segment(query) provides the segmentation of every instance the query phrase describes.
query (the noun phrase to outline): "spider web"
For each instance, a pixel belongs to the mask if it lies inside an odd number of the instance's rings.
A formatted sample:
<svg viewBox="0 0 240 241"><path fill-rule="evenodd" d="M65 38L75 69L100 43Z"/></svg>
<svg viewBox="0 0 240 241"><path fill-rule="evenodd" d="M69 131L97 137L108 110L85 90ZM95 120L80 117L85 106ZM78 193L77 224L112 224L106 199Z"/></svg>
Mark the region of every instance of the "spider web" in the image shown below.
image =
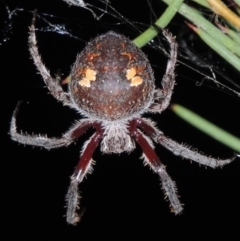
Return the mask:
<svg viewBox="0 0 240 241"><path fill-rule="evenodd" d="M11 40L16 32L26 24L24 28L29 25L29 19L31 19L33 7L39 8L38 12L38 16L40 20L37 25L37 32L52 32L58 35L64 35L72 39L85 43L98 34L112 29L123 34L128 36L132 39L149 27L161 14L167 6L159 1L142 0L138 2L138 10L135 10L128 6L127 1L121 1L121 3L111 2L108 0L89 1L71 0L63 0L63 2L57 2L53 1L50 6L55 6L54 11L42 9L42 5L38 4L34 5L27 1L17 1L10 6L3 2L0 4L4 6L2 9L3 14L2 27L0 42L2 46ZM185 81L194 81L197 86L207 86L229 94L234 97L240 97L240 86L237 82L234 74L228 74L234 72L231 67L225 61L221 59L212 51L201 43L196 35L184 24L184 20L178 17L172 21L168 28L177 38L179 45L179 51L178 62L182 69L182 73L178 73ZM154 59L163 58L166 53L167 46L160 34L145 47L149 50L148 56L157 55ZM200 8L199 9L209 19L213 18L212 14ZM152 63L155 69L160 69L158 60L153 60ZM57 8L61 9L65 6L66 10L64 13L56 11ZM76 12L81 13L76 18ZM24 23L27 17L28 22Z"/></svg>

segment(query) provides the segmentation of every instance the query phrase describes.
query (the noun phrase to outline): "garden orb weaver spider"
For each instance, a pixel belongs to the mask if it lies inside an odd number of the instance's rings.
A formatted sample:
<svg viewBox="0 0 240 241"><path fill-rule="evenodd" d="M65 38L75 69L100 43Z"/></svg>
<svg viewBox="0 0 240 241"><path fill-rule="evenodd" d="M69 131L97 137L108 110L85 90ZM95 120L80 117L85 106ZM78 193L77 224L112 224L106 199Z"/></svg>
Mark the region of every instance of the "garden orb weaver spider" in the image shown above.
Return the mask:
<svg viewBox="0 0 240 241"><path fill-rule="evenodd" d="M155 113L162 113L169 105L175 83L175 68L177 57L177 44L171 34L164 30L162 31L170 46L170 52L166 70L161 83L162 89L155 88L153 72L149 62L144 53L127 38L112 31L103 34L90 41L77 58L71 70L68 93L64 92L58 80L52 77L42 61L38 51L35 30L35 15L29 33L29 49L34 62L50 92L57 100L74 109L83 117L75 124L60 138L50 138L43 136L22 134L17 132L16 117L19 106L15 110L11 122L10 133L12 140L24 144L43 147L49 149L67 146L75 141L91 127L95 128L95 132L89 140L85 142L81 152L80 159L71 178L70 186L66 196L67 206L67 222L74 225L81 219L77 214L79 207L79 198L78 186L86 175L91 170L93 161L92 156L95 150L100 145L102 153L120 153L133 151L136 143L142 148L144 161L160 178L164 192L169 200L172 211L176 214L181 213L183 209L178 197L175 184L167 173L164 166L154 151L153 141L160 144L176 155L213 168L220 167L233 161L234 157L229 159L220 160L203 155L166 137L155 125L150 119L143 118L142 115L148 112Z"/></svg>

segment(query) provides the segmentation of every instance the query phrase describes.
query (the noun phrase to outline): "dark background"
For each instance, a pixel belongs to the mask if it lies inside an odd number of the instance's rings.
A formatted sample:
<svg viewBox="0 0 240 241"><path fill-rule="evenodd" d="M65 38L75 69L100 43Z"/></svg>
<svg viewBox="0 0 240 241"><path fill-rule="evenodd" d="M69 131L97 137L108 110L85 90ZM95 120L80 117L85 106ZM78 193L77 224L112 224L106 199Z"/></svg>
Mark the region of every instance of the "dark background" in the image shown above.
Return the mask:
<svg viewBox="0 0 240 241"><path fill-rule="evenodd" d="M3 42L0 46L1 65L2 101L3 114L1 118L1 158L2 168L1 217L5 224L1 233L3 240L55 240L59 238L70 240L85 240L93 238L114 240L118 238L157 240L164 240L173 238L194 240L198 237L211 237L218 238L225 235L239 237L240 193L240 168L239 159L222 169L212 170L175 156L160 146L156 145L156 152L166 166L169 174L176 182L181 200L185 208L183 214L178 216L172 214L161 190L159 178L148 167L144 167L140 159L141 151L138 146L132 154L110 155L102 155L98 149L94 155L95 165L93 174L88 176L79 187L82 194L81 207L87 208L82 220L75 228L65 223L65 196L69 183L69 179L79 158L79 153L84 142L92 134L91 130L75 144L68 147L49 151L36 147L24 146L10 140L8 133L12 113L18 101L23 100L18 118L18 128L24 132L48 134L48 136L61 136L79 116L74 111L62 106L48 92L30 57L28 49L27 38L33 9L37 8L39 15L52 14L53 18L45 16L52 24L65 24L80 40L56 33L37 31L39 49L45 64L51 71L52 75L60 70L65 77L69 74L70 68L75 59L76 54L85 46L85 42L99 34L112 30L133 38L139 34L123 20L114 20L106 15L99 21L94 20L90 12L80 8L68 7L63 1L41 1L5 1L10 9L23 8L12 20L12 31L8 31L5 5L0 2L2 39L9 38L8 42ZM239 98L217 87L206 80L199 86L204 77L180 64L177 68L177 83L171 103L178 103L192 110L240 138L240 124ZM233 151L195 129L180 119L170 110L166 110L163 114L151 117L166 135L181 143L186 143L209 155L224 159L233 155ZM145 0L138 1L138 9L128 6L129 1L112 1L112 6L135 24L142 22L148 27L154 19ZM198 52L211 56L207 61L214 61L219 69L233 81L239 82L239 74L205 46L197 43ZM153 65L158 84L164 73L167 59L157 51L145 46L144 50ZM175 35L179 35L185 21L178 15L172 22L169 28ZM159 1L152 1L154 11L158 17L166 6ZM47 24L38 19L36 28L46 28ZM189 65L196 67L191 61ZM97 0L91 2L97 5Z"/></svg>

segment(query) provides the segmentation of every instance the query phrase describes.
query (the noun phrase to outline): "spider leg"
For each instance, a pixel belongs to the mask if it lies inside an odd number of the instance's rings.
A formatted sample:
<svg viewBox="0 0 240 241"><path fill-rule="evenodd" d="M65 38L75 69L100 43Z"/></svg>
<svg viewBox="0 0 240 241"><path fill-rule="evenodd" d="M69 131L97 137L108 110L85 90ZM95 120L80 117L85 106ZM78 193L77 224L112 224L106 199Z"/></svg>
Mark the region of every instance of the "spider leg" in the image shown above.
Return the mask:
<svg viewBox="0 0 240 241"><path fill-rule="evenodd" d="M60 82L58 78L55 79L51 77L50 73L46 68L42 61L37 47L37 43L35 29L35 25L36 13L34 13L32 23L30 28L29 41L29 49L34 62L41 75L42 76L44 81L51 93L57 100L62 102L65 105L72 106L72 103L67 93L64 92L60 84Z"/></svg>
<svg viewBox="0 0 240 241"><path fill-rule="evenodd" d="M158 143L159 143L174 154L182 157L199 163L206 166L213 168L221 167L232 162L236 157L236 155L235 155L231 158L227 159L223 159L223 160L205 156L206 155L201 154L196 151L192 150L189 148L176 142L171 139L167 137L162 134L160 134L157 138Z"/></svg>
<svg viewBox="0 0 240 241"><path fill-rule="evenodd" d="M92 165L94 161L93 161L92 157L93 153L99 144L101 140L103 137L103 132L100 125L95 123L94 126L96 130L96 132L85 144L83 148L81 156L79 162L76 167L74 173L71 178L71 182L66 196L67 206L67 210L66 219L69 224L76 225L77 222L79 222L81 217L77 214L77 210L79 209L79 200L80 198L78 188L78 184L81 183L86 174L92 171Z"/></svg>
<svg viewBox="0 0 240 241"><path fill-rule="evenodd" d="M175 214L180 214L183 209L183 208L178 198L175 184L167 173L164 166L156 154L153 147L147 137L140 131L136 128L138 120L134 120L130 122L130 126L129 130L131 135L141 147L143 151L145 161L151 168L154 172L158 174L160 178L162 183L162 187L171 204L172 210Z"/></svg>
<svg viewBox="0 0 240 241"><path fill-rule="evenodd" d="M161 84L162 84L162 89L157 89L155 93L155 102L149 107L149 111L161 113L163 111L167 108L170 102L173 91L173 90L175 83L175 74L174 72L176 64L177 58L177 48L178 46L173 36L165 30L163 30L163 33L170 45L170 54L169 59L167 65L166 72L163 77Z"/></svg>
<svg viewBox="0 0 240 241"><path fill-rule="evenodd" d="M176 155L200 163L200 164L214 168L221 167L232 162L236 157L236 155L235 154L232 158L220 160L215 158L209 157L208 157L193 150L185 146L178 143L167 137L155 127L153 123L146 119L137 119L136 121L137 123L138 128L139 127L148 135L154 140Z"/></svg>
<svg viewBox="0 0 240 241"><path fill-rule="evenodd" d="M16 117L17 113L19 109L20 102L19 102L13 114L11 121L10 129L10 133L11 139L18 142L26 145L30 145L43 147L49 150L49 149L56 148L69 145L80 137L88 128L93 126L92 122L88 120L82 120L78 122L73 126L60 138L49 138L45 136L37 135L31 135L19 133L17 132Z"/></svg>

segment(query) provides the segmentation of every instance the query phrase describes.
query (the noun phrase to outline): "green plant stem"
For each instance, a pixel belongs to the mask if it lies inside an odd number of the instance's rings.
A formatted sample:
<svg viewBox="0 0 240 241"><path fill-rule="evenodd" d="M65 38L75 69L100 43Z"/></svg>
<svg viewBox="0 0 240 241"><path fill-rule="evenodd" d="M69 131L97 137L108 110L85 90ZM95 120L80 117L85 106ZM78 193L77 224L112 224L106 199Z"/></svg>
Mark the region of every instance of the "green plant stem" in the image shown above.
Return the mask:
<svg viewBox="0 0 240 241"><path fill-rule="evenodd" d="M171 108L174 112L176 114L187 122L203 132L220 142L225 145L236 151L240 152L240 139L232 135L206 120L193 112L184 107L180 105L175 104L171 106Z"/></svg>
<svg viewBox="0 0 240 241"><path fill-rule="evenodd" d="M169 23L175 15L184 0L176 0L172 2L161 16L154 24L161 28L165 28ZM156 37L159 31L155 28L152 26L151 26L136 38L133 41L133 42L136 46L140 48L147 44L150 41L155 37Z"/></svg>
<svg viewBox="0 0 240 241"><path fill-rule="evenodd" d="M230 28L227 34L235 41L235 42L239 44L239 48L240 46L240 37L239 33L238 33L231 29Z"/></svg>
<svg viewBox="0 0 240 241"><path fill-rule="evenodd" d="M202 29L218 41L220 42L232 52L238 54L236 55L240 56L240 49L238 44L237 44L230 38L224 34L215 26L207 20L197 11L183 3L182 4L178 10L178 12L182 15L187 19L193 23L199 28ZM161 0L164 2L169 5L170 4L171 4L173 0Z"/></svg>
<svg viewBox="0 0 240 241"><path fill-rule="evenodd" d="M210 6L206 0L191 0L194 2L198 3L200 5L210 9Z"/></svg>
<svg viewBox="0 0 240 241"><path fill-rule="evenodd" d="M221 56L234 67L239 71L240 71L240 58L239 58L228 49L221 43L217 41L211 36L208 33L201 29L199 29L190 24L188 24L199 36L205 43Z"/></svg>
<svg viewBox="0 0 240 241"><path fill-rule="evenodd" d="M240 0L234 0L234 1L240 8Z"/></svg>

